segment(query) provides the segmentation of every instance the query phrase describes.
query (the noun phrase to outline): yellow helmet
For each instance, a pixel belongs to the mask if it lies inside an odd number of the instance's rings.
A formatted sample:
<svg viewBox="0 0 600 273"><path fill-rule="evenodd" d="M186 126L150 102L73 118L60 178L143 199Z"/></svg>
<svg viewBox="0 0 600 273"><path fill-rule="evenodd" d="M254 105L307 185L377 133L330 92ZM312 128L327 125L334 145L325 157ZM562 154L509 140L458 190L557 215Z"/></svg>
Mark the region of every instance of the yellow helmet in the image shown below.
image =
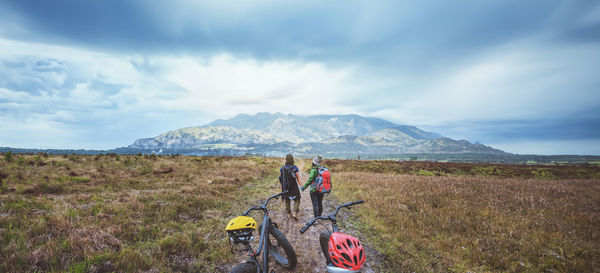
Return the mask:
<svg viewBox="0 0 600 273"><path fill-rule="evenodd" d="M230 220L226 227L226 231L231 231L251 228L255 230L257 229L256 221L252 218L247 216L239 216Z"/></svg>
<svg viewBox="0 0 600 273"><path fill-rule="evenodd" d="M247 216L238 216L229 221L226 227L227 232L231 242L238 243L248 243L254 239L252 235L253 231L257 229L256 225L256 221L252 218Z"/></svg>

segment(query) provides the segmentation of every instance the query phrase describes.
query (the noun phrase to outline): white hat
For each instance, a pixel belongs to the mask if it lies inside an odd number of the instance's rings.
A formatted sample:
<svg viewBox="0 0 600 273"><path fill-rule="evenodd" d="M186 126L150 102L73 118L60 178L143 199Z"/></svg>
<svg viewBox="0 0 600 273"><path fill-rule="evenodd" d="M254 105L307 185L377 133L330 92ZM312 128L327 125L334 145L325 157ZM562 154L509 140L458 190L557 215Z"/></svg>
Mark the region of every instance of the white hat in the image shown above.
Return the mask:
<svg viewBox="0 0 600 273"><path fill-rule="evenodd" d="M313 160L313 164L317 165L321 165L322 160L322 156L321 155L317 155Z"/></svg>

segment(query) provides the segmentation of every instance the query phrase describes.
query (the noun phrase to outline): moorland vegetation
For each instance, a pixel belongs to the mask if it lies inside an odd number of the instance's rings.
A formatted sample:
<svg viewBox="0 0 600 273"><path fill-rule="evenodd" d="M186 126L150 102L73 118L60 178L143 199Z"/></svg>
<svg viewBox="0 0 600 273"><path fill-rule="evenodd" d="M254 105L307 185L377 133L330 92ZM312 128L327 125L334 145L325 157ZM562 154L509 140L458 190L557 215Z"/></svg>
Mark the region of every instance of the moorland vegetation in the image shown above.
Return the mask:
<svg viewBox="0 0 600 273"><path fill-rule="evenodd" d="M267 158L198 157L142 155L32 155L6 154L0 161L0 171L3 183L0 196L0 272L134 272L150 270L169 272L175 271L222 272L233 260L223 228L231 217L264 193L263 180L274 174L279 160Z"/></svg>
<svg viewBox="0 0 600 273"><path fill-rule="evenodd" d="M0 159L0 272L104 272L161 271L224 272L239 261L239 257L231 253L224 228L228 220L259 200L279 190L275 182L282 159L257 157L211 157L101 154L97 155L5 154ZM370 266L381 272L479 272L498 271L521 272L594 272L600 267L600 166L506 165L447 163L339 160L328 160L324 163L332 169L335 189L327 198L333 200L332 204L360 199L367 201L352 212L342 230L356 235L381 257L371 257Z"/></svg>
<svg viewBox="0 0 600 273"><path fill-rule="evenodd" d="M329 164L336 178L336 188L334 195L343 200L363 199L367 201L356 210L353 224L371 245L385 256L380 272L597 272L600 265L600 166L566 166L510 165L374 161L330 160Z"/></svg>

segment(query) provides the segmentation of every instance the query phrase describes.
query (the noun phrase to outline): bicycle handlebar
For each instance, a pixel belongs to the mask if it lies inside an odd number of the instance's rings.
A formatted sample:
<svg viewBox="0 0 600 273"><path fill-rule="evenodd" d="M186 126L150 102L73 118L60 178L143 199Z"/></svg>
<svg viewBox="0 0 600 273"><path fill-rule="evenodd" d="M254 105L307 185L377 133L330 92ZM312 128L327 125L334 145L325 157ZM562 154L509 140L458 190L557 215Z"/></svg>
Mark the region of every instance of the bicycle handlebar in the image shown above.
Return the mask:
<svg viewBox="0 0 600 273"><path fill-rule="evenodd" d="M286 193L288 193L288 191L286 190L272 196L271 196L268 198L267 199L263 205L264 206L266 207L268 203L271 199L276 198Z"/></svg>
<svg viewBox="0 0 600 273"><path fill-rule="evenodd" d="M340 205L336 208L335 212L326 216L319 216L312 219L308 222L307 223L300 231L301 234L305 233L316 221L317 220L326 220L335 221L335 217L340 209L344 207L348 207L355 205L364 203L364 200L357 200L359 201L350 202Z"/></svg>
<svg viewBox="0 0 600 273"><path fill-rule="evenodd" d="M250 211L257 210L266 210L266 207L271 199L276 198L286 193L288 193L288 191L287 190L271 196L267 198L265 202L262 205L258 206L252 207L243 212L242 215L246 216L248 215Z"/></svg>
<svg viewBox="0 0 600 273"><path fill-rule="evenodd" d="M301 234L305 233L308 228L315 223L314 222L315 219L313 219L313 220L307 223L300 231Z"/></svg>
<svg viewBox="0 0 600 273"><path fill-rule="evenodd" d="M364 203L364 200L357 200L359 201L349 202L341 205L338 207L344 207L351 206Z"/></svg>
<svg viewBox="0 0 600 273"><path fill-rule="evenodd" d="M327 217L323 216L319 216L319 217L314 218L307 223L300 231L301 235L302 234L311 226L319 219L323 220L327 220L329 219L328 215Z"/></svg>

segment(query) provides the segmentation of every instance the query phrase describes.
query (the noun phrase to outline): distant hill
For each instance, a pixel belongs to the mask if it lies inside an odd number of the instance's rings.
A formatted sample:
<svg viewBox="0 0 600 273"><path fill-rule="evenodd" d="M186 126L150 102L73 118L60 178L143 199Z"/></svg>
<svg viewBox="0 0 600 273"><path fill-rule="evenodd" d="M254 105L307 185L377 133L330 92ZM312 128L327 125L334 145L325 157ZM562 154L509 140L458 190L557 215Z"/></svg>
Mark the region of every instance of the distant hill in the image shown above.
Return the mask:
<svg viewBox="0 0 600 273"><path fill-rule="evenodd" d="M221 146L232 146L230 144L271 144L283 141L282 140L269 134L257 130L247 129L240 129L224 126L204 126L202 127L189 127L173 131L170 131L153 138L137 139L130 147L135 148L156 149L160 148L179 149L200 149L208 145L221 144Z"/></svg>
<svg viewBox="0 0 600 273"><path fill-rule="evenodd" d="M306 116L263 113L252 115L241 114L227 120L218 119L203 126L189 127L167 132L155 137L139 139L127 147L133 149L225 149L242 153L257 153L266 155L279 156L289 153L302 154L326 154L341 156L352 156L362 154L401 154L420 153L451 154L460 153L483 154L505 154L500 150L480 144L474 144L464 140L454 140L435 133L422 130L414 126L396 124L379 118L365 117L357 115L326 115Z"/></svg>

